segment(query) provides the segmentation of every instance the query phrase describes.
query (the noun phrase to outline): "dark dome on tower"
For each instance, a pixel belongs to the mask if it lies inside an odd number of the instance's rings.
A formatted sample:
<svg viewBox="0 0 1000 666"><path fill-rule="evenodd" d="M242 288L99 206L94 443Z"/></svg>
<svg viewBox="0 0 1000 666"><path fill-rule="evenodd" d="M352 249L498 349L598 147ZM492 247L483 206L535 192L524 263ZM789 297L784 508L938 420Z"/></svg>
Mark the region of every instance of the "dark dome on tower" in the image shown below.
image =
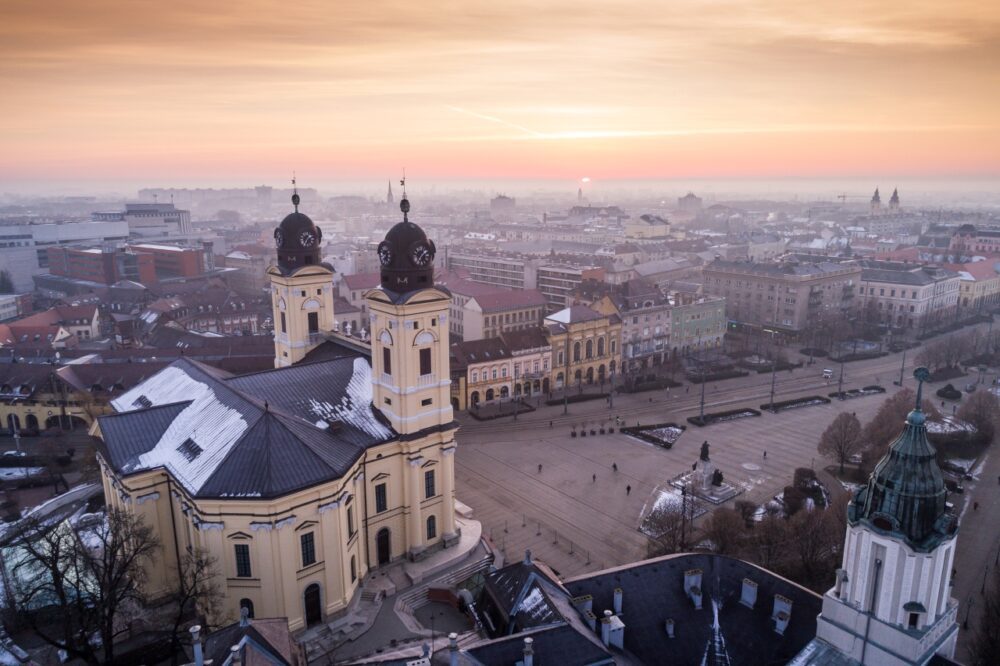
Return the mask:
<svg viewBox="0 0 1000 666"><path fill-rule="evenodd" d="M409 203L405 196L400 203L400 207L404 214L404 220L393 226L378 247L378 251L381 268L381 285L384 289L400 294L433 286L434 258L436 250L433 241L429 240L421 228L408 220Z"/></svg>
<svg viewBox="0 0 1000 666"><path fill-rule="evenodd" d="M291 273L304 266L317 264L321 263L320 249L322 241L322 232L308 216L298 211L299 198L297 192L292 198L295 211L286 216L275 230L274 236L277 253L278 265L285 274Z"/></svg>

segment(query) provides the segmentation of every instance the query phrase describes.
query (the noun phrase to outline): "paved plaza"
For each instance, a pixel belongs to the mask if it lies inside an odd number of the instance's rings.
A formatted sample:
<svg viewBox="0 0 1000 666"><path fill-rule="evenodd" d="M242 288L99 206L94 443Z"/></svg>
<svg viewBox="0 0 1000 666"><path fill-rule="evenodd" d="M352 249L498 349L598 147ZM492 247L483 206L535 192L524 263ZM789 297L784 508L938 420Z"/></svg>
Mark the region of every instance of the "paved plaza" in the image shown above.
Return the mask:
<svg viewBox="0 0 1000 666"><path fill-rule="evenodd" d="M710 443L712 460L724 474L726 481L745 490L737 498L763 504L790 483L795 467L824 468L832 463L815 450L821 433L841 410L854 412L863 423L871 418L888 395L900 389L891 382L899 378L901 357L895 353L887 357L845 365L844 390L877 383L887 388L887 393L728 422L703 428L688 425L685 418L699 414L700 386L615 397L613 408L601 400L571 405L565 416L562 406L544 407L529 415L481 423L463 416L456 462L456 491L458 499L472 507L484 533L507 558L520 558L526 548L566 578L646 557L646 538L637 530L644 511L675 476L692 469L704 440ZM1000 494L994 484L1000 474L1000 455L986 458L977 480L966 482L967 493L951 497L962 517L953 594L962 604L960 621L969 615L969 628L976 627L984 578L1000 568L994 565L1000 551ZM619 433L572 438L569 431L586 423L589 428L620 415L628 425L673 422L689 426L671 450L664 449ZM706 412L758 406L770 401L770 374L706 385ZM821 378L822 361L813 366L777 376L776 400L836 392L838 373L829 384ZM904 372L904 385L913 389L911 353ZM970 631L961 631L958 656L964 656ZM971 509L973 498L981 504L978 512ZM929 386L931 395L942 383ZM732 508L735 499L720 505Z"/></svg>

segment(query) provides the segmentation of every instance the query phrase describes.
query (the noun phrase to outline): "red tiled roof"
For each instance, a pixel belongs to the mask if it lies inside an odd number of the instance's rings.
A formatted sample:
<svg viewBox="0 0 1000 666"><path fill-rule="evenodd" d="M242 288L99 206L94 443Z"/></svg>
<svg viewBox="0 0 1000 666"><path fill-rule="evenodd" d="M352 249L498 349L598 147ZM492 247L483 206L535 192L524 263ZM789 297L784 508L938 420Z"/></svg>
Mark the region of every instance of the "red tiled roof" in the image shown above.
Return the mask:
<svg viewBox="0 0 1000 666"><path fill-rule="evenodd" d="M380 273L360 273L362 274L343 275L343 279L348 288L352 290L371 289L377 287L380 283Z"/></svg>

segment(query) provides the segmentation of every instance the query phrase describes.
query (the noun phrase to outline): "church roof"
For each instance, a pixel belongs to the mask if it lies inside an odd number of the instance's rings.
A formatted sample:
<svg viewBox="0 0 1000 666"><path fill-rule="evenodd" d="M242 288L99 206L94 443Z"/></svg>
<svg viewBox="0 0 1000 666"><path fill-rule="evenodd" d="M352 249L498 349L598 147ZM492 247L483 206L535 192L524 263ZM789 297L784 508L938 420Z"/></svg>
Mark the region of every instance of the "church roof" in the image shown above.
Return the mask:
<svg viewBox="0 0 1000 666"><path fill-rule="evenodd" d="M164 467L190 494L203 497L275 497L343 476L367 447L390 440L397 435L371 407L371 368L366 358L344 358L240 376L234 376L184 357L111 402L117 414L99 417L105 458L118 473L128 474Z"/></svg>
<svg viewBox="0 0 1000 666"><path fill-rule="evenodd" d="M931 549L954 533L956 526L954 518L946 513L946 490L941 470L936 461L936 451L927 438L926 418L919 406L921 392L918 390L917 407L908 415L904 430L890 446L888 452L876 465L865 488L858 492L848 509L848 517L851 524L863 522L877 530L902 538L915 550L924 551ZM921 381L929 375L925 368L919 368L914 373Z"/></svg>

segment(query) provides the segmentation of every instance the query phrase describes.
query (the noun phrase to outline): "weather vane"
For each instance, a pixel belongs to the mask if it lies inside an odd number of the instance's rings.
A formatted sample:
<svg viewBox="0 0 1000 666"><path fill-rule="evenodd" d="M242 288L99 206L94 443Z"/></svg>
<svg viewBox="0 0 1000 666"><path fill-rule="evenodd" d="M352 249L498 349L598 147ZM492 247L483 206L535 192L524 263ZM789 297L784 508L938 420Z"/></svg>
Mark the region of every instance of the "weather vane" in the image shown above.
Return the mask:
<svg viewBox="0 0 1000 666"><path fill-rule="evenodd" d="M292 180L293 190L292 201L296 214L298 211L298 206L300 202L300 198L297 192L297 188L296 177L295 171L293 171L293 176Z"/></svg>
<svg viewBox="0 0 1000 666"><path fill-rule="evenodd" d="M403 169L403 175L400 181L400 184L403 190L400 202L400 208L404 215L404 222L408 222L408 214L410 207L406 194L405 186L406 186L405 166Z"/></svg>

